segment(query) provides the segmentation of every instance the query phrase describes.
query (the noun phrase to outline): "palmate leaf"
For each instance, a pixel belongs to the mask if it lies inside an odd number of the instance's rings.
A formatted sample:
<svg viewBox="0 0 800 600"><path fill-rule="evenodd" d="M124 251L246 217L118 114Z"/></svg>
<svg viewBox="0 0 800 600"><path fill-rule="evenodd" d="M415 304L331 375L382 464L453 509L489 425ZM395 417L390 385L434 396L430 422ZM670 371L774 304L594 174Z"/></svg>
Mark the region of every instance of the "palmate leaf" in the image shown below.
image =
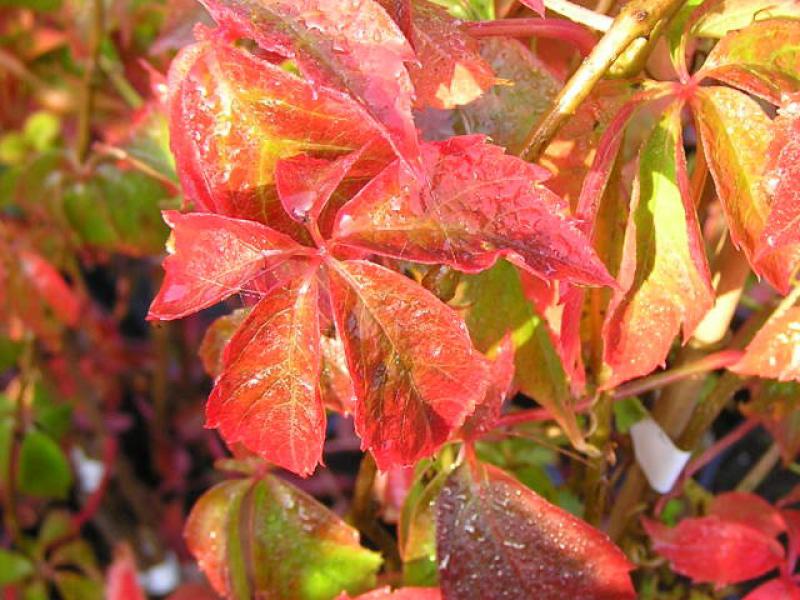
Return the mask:
<svg viewBox="0 0 800 600"><path fill-rule="evenodd" d="M380 555L359 546L359 534L317 501L291 485L273 476L268 475L261 478L226 481L217 485L203 495L194 506L186 524L185 534L188 547L217 592L227 598L238 600L266 597L276 600L329 600L343 591L358 593L375 586L375 574L381 563Z"/></svg>
<svg viewBox="0 0 800 600"><path fill-rule="evenodd" d="M272 292L258 303L225 348L222 374L217 380L206 407L206 426L218 428L229 445L240 441L249 449L274 463L302 476L310 475L321 460L325 431L325 411L318 390L320 366L318 291L316 280L313 274Z"/></svg>
<svg viewBox="0 0 800 600"><path fill-rule="evenodd" d="M632 567L623 554L605 535L574 516L549 503L504 472L487 465L480 465L481 473L471 474L469 466L463 465L450 475L437 501L437 548L441 589L445 600L514 600L518 599L559 600L565 598L580 598L584 600L623 600L636 598L628 573Z"/></svg>
<svg viewBox="0 0 800 600"><path fill-rule="evenodd" d="M747 347L741 360L731 367L732 371L745 375L751 375L781 381L800 381L800 306L794 306L772 316L759 331Z"/></svg>
<svg viewBox="0 0 800 600"><path fill-rule="evenodd" d="M622 258L618 278L621 289L611 300L603 330L605 346L604 357L612 373L603 386L609 388L629 379L646 374L664 362L674 339L682 326L684 340L688 340L697 324L713 303L713 292L693 200L690 196L682 141L680 113L683 103L676 103L669 108L648 139L639 158L639 171L634 187L634 195L624 241Z"/></svg>
<svg viewBox="0 0 800 600"><path fill-rule="evenodd" d="M416 94L415 105L419 107L429 106L440 109L450 109L467 104L480 97L483 92L494 84L494 75L491 68L479 53L478 42L461 29L461 25L442 8L426 0L411 1L411 41L417 58L416 62L409 64L408 69Z"/></svg>
<svg viewBox="0 0 800 600"><path fill-rule="evenodd" d="M165 211L164 218L173 231L172 253L164 260L165 277L160 290L150 308L148 318L165 320L179 318L213 305L238 291L251 280L286 261L294 255L303 254L306 250L287 236L257 222L235 219L214 214L200 213L181 214L175 211Z"/></svg>
<svg viewBox="0 0 800 600"><path fill-rule="evenodd" d="M441 600L442 596L441 591L437 588L409 587L401 588L394 590L386 587L352 598L344 594L337 599L340 600Z"/></svg>
<svg viewBox="0 0 800 600"><path fill-rule="evenodd" d="M328 86L348 92L363 106L372 121L403 160L418 172L419 147L411 112L413 89L404 61L414 61L414 53L401 31L382 7L372 0L230 0L202 0L204 4L216 21L228 34L251 38L264 49L296 60L300 69L313 84Z"/></svg>
<svg viewBox="0 0 800 600"><path fill-rule="evenodd" d="M697 77L710 77L759 96L775 104L780 104L782 94L800 91L800 20L788 20L776 19L758 22L744 29L729 33L714 46Z"/></svg>
<svg viewBox="0 0 800 600"><path fill-rule="evenodd" d="M781 577L769 581L758 587L742 599L745 600L774 600L779 598L782 600L800 600L800 588L789 579Z"/></svg>
<svg viewBox="0 0 800 600"><path fill-rule="evenodd" d="M473 348L464 323L455 312L408 278L383 267L363 261L332 262L328 270L336 326L343 343L356 395L355 426L364 447L372 452L379 468L385 470L391 466L411 465L443 444L484 396L487 384L488 362Z"/></svg>
<svg viewBox="0 0 800 600"><path fill-rule="evenodd" d="M561 279L587 285L610 285L612 279L571 217L564 202L540 183L546 171L505 153L502 148L488 144L481 135L457 137L424 145L423 154L429 185L422 185L397 161L385 169L340 210L333 234L335 242L394 257L429 264L447 264L461 271L476 272L487 269L502 255L546 279Z"/></svg>
<svg viewBox="0 0 800 600"><path fill-rule="evenodd" d="M763 575L777 567L782 561L784 553L783 548L777 540L761 531L736 521L724 520L716 516L683 519L676 527L670 528L660 523L647 519L642 520L644 528L651 539L655 552L669 560L672 569L679 574L689 577L696 582L708 582L721 586L744 581Z"/></svg>
<svg viewBox="0 0 800 600"><path fill-rule="evenodd" d="M391 160L392 151L378 136L378 131L359 105L343 93L305 81L280 68L232 46L210 42L201 42L185 49L173 60L170 70L170 138L184 192L198 208L226 215L268 223L273 229L304 236L302 230L282 209L275 190L274 173L277 161L302 154L331 159L357 150L372 142L354 171L361 176L376 172Z"/></svg>
<svg viewBox="0 0 800 600"><path fill-rule="evenodd" d="M721 38L729 32L746 28L757 21L781 17L788 18L800 18L800 5L794 0L718 0L713 2L706 2L694 16L691 25L691 34L702 37Z"/></svg>
<svg viewBox="0 0 800 600"><path fill-rule="evenodd" d="M765 165L767 160L772 123L756 101L736 90L716 86L700 88L692 99L692 106L701 136L704 150L728 224L732 241L743 250L755 272L764 277L777 289L783 293L788 292L791 276L796 268L799 256L794 248L779 249L772 253L757 255L759 242L764 235L769 212L769 200L764 179Z"/></svg>
<svg viewBox="0 0 800 600"><path fill-rule="evenodd" d="M739 523L753 528L762 532L768 537L776 537L786 530L786 523L778 510L761 497L751 492L723 492L714 497L708 509L708 514L716 516L725 521Z"/></svg>
<svg viewBox="0 0 800 600"><path fill-rule="evenodd" d="M771 199L770 210L757 252L757 257L768 254L781 247L800 244L800 94L791 96L788 103L779 110L778 116L773 123L772 139L769 146L764 185Z"/></svg>

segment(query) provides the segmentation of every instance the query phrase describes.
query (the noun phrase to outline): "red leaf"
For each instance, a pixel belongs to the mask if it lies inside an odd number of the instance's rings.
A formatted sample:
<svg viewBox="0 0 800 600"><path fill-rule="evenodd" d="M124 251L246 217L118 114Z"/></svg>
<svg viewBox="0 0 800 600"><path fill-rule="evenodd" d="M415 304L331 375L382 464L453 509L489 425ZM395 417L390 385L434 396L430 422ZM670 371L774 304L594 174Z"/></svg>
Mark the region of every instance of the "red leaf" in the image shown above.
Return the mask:
<svg viewBox="0 0 800 600"><path fill-rule="evenodd" d="M229 314L218 318L206 329L198 353L207 374L214 378L218 376L223 370L223 353L227 344L249 314L251 308L240 308Z"/></svg>
<svg viewBox="0 0 800 600"><path fill-rule="evenodd" d="M741 412L747 416L757 420L769 433L780 449L784 464L790 465L800 452L800 383L795 382L783 383L772 380L760 380L750 387L751 400L740 407Z"/></svg>
<svg viewBox="0 0 800 600"><path fill-rule="evenodd" d="M639 170L625 236L618 278L621 288L610 302L603 330L605 362L612 368L612 374L603 385L607 390L624 381L647 374L664 363L675 337L682 327L684 341L688 340L696 326L713 303L713 292L693 200L690 195L682 140L680 115L682 102L671 106L644 146L639 161Z"/></svg>
<svg viewBox="0 0 800 600"><path fill-rule="evenodd" d="M393 158L390 148L377 137L377 131L362 108L346 95L326 87L312 84L237 48L203 41L185 49L172 62L169 75L170 89L170 143L175 156L182 185L187 197L204 210L260 221L287 233L303 232L282 208L275 191L273 174L278 161L303 153L329 159L357 150L371 141L370 152L364 155L354 171L360 175L375 173Z"/></svg>
<svg viewBox="0 0 800 600"><path fill-rule="evenodd" d="M769 210L769 201L763 179L772 127L771 121L756 101L739 91L721 87L701 87L693 97L692 105L711 173L728 222L731 238L744 252L755 272L764 277L782 293L787 293L790 286L790 279L800 258L797 251L788 248L756 257L757 247L765 231Z"/></svg>
<svg viewBox="0 0 800 600"><path fill-rule="evenodd" d="M343 345L339 338L334 338L323 335L320 339L321 356L322 360L319 385L321 396L326 407L344 414L354 414L356 401L352 380L347 369L346 358Z"/></svg>
<svg viewBox="0 0 800 600"><path fill-rule="evenodd" d="M347 594L343 593L338 600L441 600L442 596L441 591L437 588L407 587L394 590L388 587L385 587L356 597L351 599Z"/></svg>
<svg viewBox="0 0 800 600"><path fill-rule="evenodd" d="M146 596L139 586L134 558L131 549L126 545L122 544L116 548L114 561L109 568L106 577L105 599L110 600L146 600Z"/></svg>
<svg viewBox="0 0 800 600"><path fill-rule="evenodd" d="M364 147L356 151L332 161L301 155L278 161L275 168L275 181L277 192L284 210L296 221L302 223L309 221L316 222L330 198L353 166L361 157Z"/></svg>
<svg viewBox="0 0 800 600"><path fill-rule="evenodd" d="M325 411L317 390L320 362L317 282L312 275L293 285L274 291L259 302L225 348L224 371L217 381L206 408L207 427L217 427L229 445L240 441L249 449L276 464L303 476L311 474L320 461L325 434Z"/></svg>
<svg viewBox="0 0 800 600"><path fill-rule="evenodd" d="M547 174L542 168L505 154L502 148L486 143L484 136L457 137L425 145L422 149L430 186L417 182L399 162L393 163L367 185L339 212L333 238L342 243L385 255L428 264L436 263L447 264L465 272L477 272L487 269L502 255L548 279L564 279L588 285L610 285L612 279L567 211L565 203L539 183Z"/></svg>
<svg viewBox="0 0 800 600"><path fill-rule="evenodd" d="M426 0L418 0L413 3L411 39L418 61L410 64L408 68L416 93L415 106L420 107L429 106L440 109L450 109L472 102L494 83L494 75L490 66L480 55L477 41L461 28L460 22L453 18L442 8Z"/></svg>
<svg viewBox="0 0 800 600"><path fill-rule="evenodd" d="M344 345L356 395L355 425L364 447L371 450L381 471L393 466L410 465L438 449L461 424L485 393L487 377L485 359L473 349L464 323L455 312L410 279L380 266L362 261L332 262L329 271L331 292L337 329Z"/></svg>
<svg viewBox="0 0 800 600"><path fill-rule="evenodd" d="M80 300L53 265L36 253L24 249L17 251L22 271L35 290L52 310L56 317L67 326L75 326L80 316L81 308Z"/></svg>
<svg viewBox="0 0 800 600"><path fill-rule="evenodd" d="M790 580L783 578L776 578L765 583L754 590L742 599L744 600L800 600L800 588Z"/></svg>
<svg viewBox="0 0 800 600"><path fill-rule="evenodd" d="M781 516L780 512L765 500L756 494L743 492L727 492L715 496L708 511L709 515L717 516L724 521L738 523L749 526L760 531L768 537L776 537L786 530L786 524Z"/></svg>
<svg viewBox="0 0 800 600"><path fill-rule="evenodd" d="M764 183L767 192L771 199L770 210L757 253L758 258L781 247L792 244L800 244L800 93L780 109L778 116L773 123L773 136L768 149L769 157L767 162Z"/></svg>
<svg viewBox="0 0 800 600"><path fill-rule="evenodd" d="M636 596L627 572L633 567L618 548L602 533L576 517L551 504L505 473L493 467L485 466L486 472L473 477L465 464L450 475L437 501L437 548L440 582L444 599L451 600L479 599L484 600L561 600L568 598L587 600L632 600Z"/></svg>
<svg viewBox="0 0 800 600"><path fill-rule="evenodd" d="M259 223L204 213L181 214L175 211L164 211L164 219L173 231L172 252L164 259L165 276L160 290L150 308L148 318L166 320L179 318L213 305L240 290L245 284L294 255L306 253L310 249L302 247L290 238Z"/></svg>
<svg viewBox="0 0 800 600"><path fill-rule="evenodd" d="M733 372L783 381L800 381L800 306L794 306L784 312L774 315L767 322L759 331L747 347L741 360L730 368Z"/></svg>
<svg viewBox="0 0 800 600"><path fill-rule="evenodd" d="M715 516L683 519L675 528L669 528L662 524L648 519L643 519L642 523L653 544L653 549L660 555L668 559L673 570L698 582L707 582L722 586L755 578L765 574L779 566L783 559L783 548L776 540L753 528L735 522L725 521Z"/></svg>
<svg viewBox="0 0 800 600"><path fill-rule="evenodd" d="M544 0L520 0L520 2L529 8L540 16L544 16L545 10L545 5Z"/></svg>
<svg viewBox="0 0 800 600"><path fill-rule="evenodd" d="M511 389L515 372L515 352L514 345L511 335L507 334L499 343L490 364L489 381L484 398L478 402L473 413L466 420L462 428L462 434L465 439L473 439L492 429L500 415L501 409Z"/></svg>
<svg viewBox="0 0 800 600"><path fill-rule="evenodd" d="M262 48L296 60L300 69L313 84L343 89L361 102L397 153L416 171L418 165L419 149L411 111L413 88L403 61L414 61L414 53L400 30L381 6L373 0L261 0L240 0L225 3L219 0L202 0L204 4L220 26L235 35L254 39Z"/></svg>
<svg viewBox="0 0 800 600"><path fill-rule="evenodd" d="M187 583L183 584L168 596L166 600L218 600L220 597L205 585L197 584Z"/></svg>

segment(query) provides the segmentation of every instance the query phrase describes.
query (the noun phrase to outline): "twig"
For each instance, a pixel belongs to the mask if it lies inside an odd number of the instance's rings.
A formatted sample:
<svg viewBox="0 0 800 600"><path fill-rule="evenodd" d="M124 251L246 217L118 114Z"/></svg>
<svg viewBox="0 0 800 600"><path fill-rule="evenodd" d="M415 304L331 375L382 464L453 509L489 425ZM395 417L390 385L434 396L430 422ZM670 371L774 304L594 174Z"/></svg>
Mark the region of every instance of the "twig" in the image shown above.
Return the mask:
<svg viewBox="0 0 800 600"><path fill-rule="evenodd" d="M613 19L604 14L599 13L567 0L545 0L545 4L546 8L567 18L576 23L579 23L597 31L604 32L608 31L613 23Z"/></svg>
<svg viewBox="0 0 800 600"><path fill-rule="evenodd" d="M89 35L89 54L82 79L81 100L78 117L78 127L76 143L76 155L79 163L83 164L89 152L91 137L91 118L94 102L94 80L98 65L100 50L104 29L104 15L103 0L92 0L91 10L92 24Z"/></svg>
<svg viewBox="0 0 800 600"><path fill-rule="evenodd" d="M773 443L740 482L735 491L744 492L751 492L755 490L770 473L780 459L780 449L776 443Z"/></svg>
<svg viewBox="0 0 800 600"><path fill-rule="evenodd" d="M667 18L683 4L682 0L632 0L624 6L607 32L560 92L553 105L531 129L517 154L529 161L535 161L561 126L591 92L595 85L605 74L617 58L637 39L648 39L653 29L662 19Z"/></svg>

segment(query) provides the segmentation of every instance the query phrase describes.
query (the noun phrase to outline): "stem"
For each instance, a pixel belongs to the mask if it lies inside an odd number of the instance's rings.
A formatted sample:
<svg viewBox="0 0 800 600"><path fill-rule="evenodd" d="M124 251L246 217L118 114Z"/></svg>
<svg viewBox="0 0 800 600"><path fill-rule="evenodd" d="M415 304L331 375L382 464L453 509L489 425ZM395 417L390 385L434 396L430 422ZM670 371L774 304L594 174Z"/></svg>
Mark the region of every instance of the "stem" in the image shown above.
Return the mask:
<svg viewBox="0 0 800 600"><path fill-rule="evenodd" d="M669 370L663 371L650 376L638 379L620 386L612 393L615 400L634 396L678 382L692 376L727 367L735 363L741 358L742 354L741 350L724 350L719 352L703 356L692 362L687 363Z"/></svg>
<svg viewBox="0 0 800 600"><path fill-rule="evenodd" d="M89 56L84 71L81 90L81 102L79 108L76 147L77 161L82 164L86 159L90 148L91 134L91 117L94 105L94 79L97 70L104 27L104 19L103 0L92 0L91 8L92 24L89 35Z"/></svg>
<svg viewBox="0 0 800 600"><path fill-rule="evenodd" d="M613 19L604 14L599 13L567 0L545 0L545 6L552 11L565 17L576 23L579 23L597 31L605 32L609 30L613 22Z"/></svg>
<svg viewBox="0 0 800 600"><path fill-rule="evenodd" d="M631 0L621 10L606 33L587 58L573 75L559 94L550 110L544 114L527 135L524 143L517 153L527 160L535 162L561 126L591 92L594 86L605 74L614 62L635 39L642 38L649 38L651 31L661 19L667 18L683 4L683 0Z"/></svg>
<svg viewBox="0 0 800 600"><path fill-rule="evenodd" d="M91 146L96 152L106 155L117 160L122 161L128 164L133 168L155 179L165 186L171 193L176 194L180 193L180 187L165 175L131 155L124 149L101 142L96 142Z"/></svg>
<svg viewBox="0 0 800 600"><path fill-rule="evenodd" d="M599 454L591 459L587 468L584 485L585 511L584 520L593 525L598 525L604 513L608 491L608 480L606 476L607 456L607 449L612 431L614 398L610 394L604 393L600 397L595 407L594 414L597 426L589 441L594 446L600 450Z"/></svg>
<svg viewBox="0 0 800 600"><path fill-rule="evenodd" d="M597 42L596 37L584 27L563 19L535 18L521 18L517 19L507 19L466 23L467 30L472 37L508 36L513 37L541 37L557 39L573 43L584 57L589 55Z"/></svg>
<svg viewBox="0 0 800 600"><path fill-rule="evenodd" d="M774 442L740 482L735 491L744 492L751 492L755 490L770 473L780 459L780 448Z"/></svg>

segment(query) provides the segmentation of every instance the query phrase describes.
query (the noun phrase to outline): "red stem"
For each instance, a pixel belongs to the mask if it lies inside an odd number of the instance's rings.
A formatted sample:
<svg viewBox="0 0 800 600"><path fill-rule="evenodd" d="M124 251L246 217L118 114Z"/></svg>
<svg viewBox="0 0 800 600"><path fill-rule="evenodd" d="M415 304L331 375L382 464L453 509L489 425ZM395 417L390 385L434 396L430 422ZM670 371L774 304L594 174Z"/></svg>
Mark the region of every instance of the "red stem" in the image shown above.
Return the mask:
<svg viewBox="0 0 800 600"><path fill-rule="evenodd" d="M585 27L564 19L542 18L519 18L467 23L466 26L469 33L474 37L508 36L513 37L542 37L556 39L572 43L583 56L587 56L597 43L597 38Z"/></svg>

